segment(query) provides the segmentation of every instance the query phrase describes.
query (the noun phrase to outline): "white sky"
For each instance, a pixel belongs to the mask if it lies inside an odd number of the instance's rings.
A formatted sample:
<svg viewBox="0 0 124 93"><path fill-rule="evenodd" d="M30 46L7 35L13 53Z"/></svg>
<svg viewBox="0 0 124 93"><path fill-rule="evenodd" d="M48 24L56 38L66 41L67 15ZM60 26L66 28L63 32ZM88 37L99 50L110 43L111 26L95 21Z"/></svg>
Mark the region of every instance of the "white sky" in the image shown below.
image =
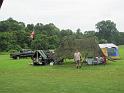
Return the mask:
<svg viewBox="0 0 124 93"><path fill-rule="evenodd" d="M124 0L4 0L2 7L0 11L0 22L1 20L5 20L10 17L11 17L18 21L21 21L27 24L29 23L33 23L35 24L39 22L40 23L46 24L50 23L54 23L58 28L63 29L71 29L74 31L78 28L80 28L82 32L83 31L95 30L95 24L103 20L110 20L114 21L117 25L117 29L121 32L124 32L124 28L123 24L124 18L124 11L123 13L124 5Z"/></svg>

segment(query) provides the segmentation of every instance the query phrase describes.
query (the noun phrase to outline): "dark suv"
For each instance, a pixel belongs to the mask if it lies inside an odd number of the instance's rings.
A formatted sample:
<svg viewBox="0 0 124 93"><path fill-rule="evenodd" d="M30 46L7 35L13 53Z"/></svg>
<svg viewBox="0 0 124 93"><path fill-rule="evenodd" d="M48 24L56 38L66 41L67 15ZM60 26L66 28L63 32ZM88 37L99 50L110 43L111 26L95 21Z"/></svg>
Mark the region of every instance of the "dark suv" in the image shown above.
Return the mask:
<svg viewBox="0 0 124 93"><path fill-rule="evenodd" d="M16 52L10 53L10 58L17 59L29 57L33 57L31 56L34 55L34 52L30 50L24 49L18 52Z"/></svg>

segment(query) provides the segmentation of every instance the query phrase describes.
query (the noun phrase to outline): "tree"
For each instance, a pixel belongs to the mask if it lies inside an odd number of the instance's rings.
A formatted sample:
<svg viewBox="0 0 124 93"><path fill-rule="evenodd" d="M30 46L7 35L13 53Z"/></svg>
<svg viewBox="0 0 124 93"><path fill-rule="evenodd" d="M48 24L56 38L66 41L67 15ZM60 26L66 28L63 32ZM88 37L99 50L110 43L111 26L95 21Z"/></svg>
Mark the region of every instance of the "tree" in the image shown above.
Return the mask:
<svg viewBox="0 0 124 93"><path fill-rule="evenodd" d="M83 38L83 33L82 33L80 28L77 29L75 34L77 39L79 39Z"/></svg>
<svg viewBox="0 0 124 93"><path fill-rule="evenodd" d="M119 32L118 38L116 39L117 43L117 45L124 45L124 32Z"/></svg>
<svg viewBox="0 0 124 93"><path fill-rule="evenodd" d="M0 23L0 32L7 32L16 31L20 31L25 30L25 24L23 22L19 22L11 18L6 19L8 20L2 21Z"/></svg>
<svg viewBox="0 0 124 93"><path fill-rule="evenodd" d="M61 30L60 33L60 37L62 40L63 37L73 35L73 34L72 30L68 29L64 30Z"/></svg>
<svg viewBox="0 0 124 93"><path fill-rule="evenodd" d="M116 39L118 35L118 31L116 27L116 24L110 20L105 20L107 21L102 21L97 23L96 25L96 29L97 29L99 33L98 34L98 38L100 39L104 39L108 41L110 43L116 43Z"/></svg>
<svg viewBox="0 0 124 93"><path fill-rule="evenodd" d="M19 22L11 18L6 19L8 20L0 21L0 44L1 48L0 46L0 51L7 51L15 49L20 50L18 49L24 48L28 48L29 46L29 38L28 40L29 33L25 31L25 24L23 22Z"/></svg>
<svg viewBox="0 0 124 93"><path fill-rule="evenodd" d="M7 50L9 42L8 43L9 38L8 33L0 33L0 51L4 51Z"/></svg>
<svg viewBox="0 0 124 93"><path fill-rule="evenodd" d="M48 37L45 35L37 34L34 40L33 40L31 45L32 49L39 50L40 50L43 49L41 50L48 49L49 46L48 41Z"/></svg>
<svg viewBox="0 0 124 93"><path fill-rule="evenodd" d="M49 23L49 24L44 25L42 33L48 36L58 35L60 31L53 23Z"/></svg>
<svg viewBox="0 0 124 93"><path fill-rule="evenodd" d="M34 28L35 32L40 33L44 30L43 29L44 25L41 23L37 23Z"/></svg>
<svg viewBox="0 0 124 93"><path fill-rule="evenodd" d="M51 49L54 49L58 47L59 45L59 37L56 35L48 37L48 41L49 47L47 48Z"/></svg>
<svg viewBox="0 0 124 93"><path fill-rule="evenodd" d="M25 27L26 31L27 32L32 32L34 29L34 24L27 24L26 29Z"/></svg>
<svg viewBox="0 0 124 93"><path fill-rule="evenodd" d="M96 33L95 31L85 31L84 34L85 37L94 37Z"/></svg>

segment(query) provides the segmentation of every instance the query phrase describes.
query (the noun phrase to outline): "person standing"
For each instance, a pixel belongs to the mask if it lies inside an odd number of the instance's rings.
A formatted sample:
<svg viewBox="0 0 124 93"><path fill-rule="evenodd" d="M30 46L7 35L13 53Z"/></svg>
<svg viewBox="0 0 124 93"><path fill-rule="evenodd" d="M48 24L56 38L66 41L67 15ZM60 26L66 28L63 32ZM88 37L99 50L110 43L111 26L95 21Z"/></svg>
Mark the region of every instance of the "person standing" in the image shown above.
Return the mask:
<svg viewBox="0 0 124 93"><path fill-rule="evenodd" d="M81 68L81 53L77 50L79 49L77 49L74 54L74 60L76 63L76 68L78 68L76 69Z"/></svg>

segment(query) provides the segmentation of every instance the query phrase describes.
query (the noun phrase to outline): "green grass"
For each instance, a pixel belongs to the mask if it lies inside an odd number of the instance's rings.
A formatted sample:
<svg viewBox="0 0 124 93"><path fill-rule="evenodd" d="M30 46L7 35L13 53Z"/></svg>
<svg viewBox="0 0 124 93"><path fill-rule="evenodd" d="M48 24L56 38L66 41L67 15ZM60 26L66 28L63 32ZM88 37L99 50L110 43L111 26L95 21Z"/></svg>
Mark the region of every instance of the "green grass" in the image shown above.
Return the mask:
<svg viewBox="0 0 124 93"><path fill-rule="evenodd" d="M124 57L123 59L124 53L124 46L120 46L120 51L121 60L114 62L109 62L105 65L101 65L91 66L85 65L80 69L76 69L74 64L70 61L67 62L62 65L50 66L34 66L30 65L31 61L30 59L27 59L13 60L9 58L9 55L0 55L0 93L124 93Z"/></svg>

